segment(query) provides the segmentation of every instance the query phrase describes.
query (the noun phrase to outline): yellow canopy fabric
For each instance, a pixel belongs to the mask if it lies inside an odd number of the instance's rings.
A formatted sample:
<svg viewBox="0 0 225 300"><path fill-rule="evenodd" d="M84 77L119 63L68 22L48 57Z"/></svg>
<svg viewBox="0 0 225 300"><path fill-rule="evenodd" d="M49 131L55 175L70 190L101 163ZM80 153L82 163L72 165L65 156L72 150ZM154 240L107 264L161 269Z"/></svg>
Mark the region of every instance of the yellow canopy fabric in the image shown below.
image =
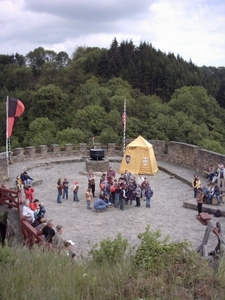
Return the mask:
<svg viewBox="0 0 225 300"><path fill-rule="evenodd" d="M153 147L150 143L141 136L138 136L136 139L129 144L127 146L120 166L119 173L124 173L126 169L127 170L133 174L154 175L158 170L158 166L155 157Z"/></svg>

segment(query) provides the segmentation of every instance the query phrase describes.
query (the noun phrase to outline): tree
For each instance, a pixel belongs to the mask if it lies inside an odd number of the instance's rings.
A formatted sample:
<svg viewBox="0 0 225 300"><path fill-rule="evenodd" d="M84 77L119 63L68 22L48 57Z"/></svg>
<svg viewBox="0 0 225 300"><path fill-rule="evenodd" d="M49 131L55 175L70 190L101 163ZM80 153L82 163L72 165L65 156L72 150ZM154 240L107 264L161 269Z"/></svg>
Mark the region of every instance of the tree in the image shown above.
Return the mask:
<svg viewBox="0 0 225 300"><path fill-rule="evenodd" d="M83 132L79 129L67 128L65 129L57 132L55 140L56 142L57 143L61 145L70 144L76 145L80 143L84 142L85 138L85 136Z"/></svg>
<svg viewBox="0 0 225 300"><path fill-rule="evenodd" d="M107 114L104 108L100 107L96 105L89 105L84 108L84 109L76 111L73 117L73 128L78 128L83 131L85 130L89 130L92 134L92 136L98 136L102 131L106 124Z"/></svg>
<svg viewBox="0 0 225 300"><path fill-rule="evenodd" d="M46 54L45 49L42 47L38 47L40 48L36 48L34 51L30 51L26 56L26 63L32 68L34 75L38 75L40 72L42 66L45 62Z"/></svg>
<svg viewBox="0 0 225 300"><path fill-rule="evenodd" d="M56 128L54 122L50 121L47 117L43 118L37 118L33 121L31 123L25 135L24 141L24 145L27 146L27 145L34 146L44 145L48 145L48 146L54 143L55 141Z"/></svg>
<svg viewBox="0 0 225 300"><path fill-rule="evenodd" d="M54 121L56 127L60 130L66 127L70 127L70 112L69 114L70 109L68 97L65 93L63 93L61 89L54 85L50 85L39 88L34 95L34 100L32 101L32 105L28 113L28 117L31 122L34 118L47 117L50 121Z"/></svg>

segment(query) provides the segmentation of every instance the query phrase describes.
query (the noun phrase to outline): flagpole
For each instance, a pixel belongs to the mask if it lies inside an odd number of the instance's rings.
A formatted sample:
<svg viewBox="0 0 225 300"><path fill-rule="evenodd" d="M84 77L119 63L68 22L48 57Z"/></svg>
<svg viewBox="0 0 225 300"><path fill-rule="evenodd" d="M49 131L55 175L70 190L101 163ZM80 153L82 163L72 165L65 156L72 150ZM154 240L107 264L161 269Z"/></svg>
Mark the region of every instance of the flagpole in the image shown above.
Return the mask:
<svg viewBox="0 0 225 300"><path fill-rule="evenodd" d="M9 153L8 138L8 104L9 98L7 95L6 108L6 152L7 168L7 175L9 179Z"/></svg>
<svg viewBox="0 0 225 300"><path fill-rule="evenodd" d="M124 105L123 120L123 154L125 153L126 143L126 97L124 100Z"/></svg>

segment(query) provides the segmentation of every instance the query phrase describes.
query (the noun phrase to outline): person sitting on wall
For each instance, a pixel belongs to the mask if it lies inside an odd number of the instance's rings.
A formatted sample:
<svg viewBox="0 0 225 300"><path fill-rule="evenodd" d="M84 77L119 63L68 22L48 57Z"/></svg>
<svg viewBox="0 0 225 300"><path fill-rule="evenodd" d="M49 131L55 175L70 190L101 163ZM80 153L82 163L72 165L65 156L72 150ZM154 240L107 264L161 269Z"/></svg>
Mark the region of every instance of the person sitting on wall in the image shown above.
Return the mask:
<svg viewBox="0 0 225 300"><path fill-rule="evenodd" d="M21 176L17 176L16 180L15 181L16 187L18 191L22 191L24 188L23 182L22 181L20 177Z"/></svg>
<svg viewBox="0 0 225 300"><path fill-rule="evenodd" d="M212 165L214 164L210 164L208 171L208 179L211 183L213 179L213 178L216 174L216 170L214 166Z"/></svg>
<svg viewBox="0 0 225 300"><path fill-rule="evenodd" d="M53 228L54 224L52 220L50 220L47 222L47 226L44 227L42 232L45 238L45 239L48 243L52 243L55 235L55 230Z"/></svg>
<svg viewBox="0 0 225 300"><path fill-rule="evenodd" d="M22 217L23 215L30 224L32 224L33 223L35 219L34 215L34 211L31 210L30 206L30 202L29 200L25 200L24 203L24 204L22 208Z"/></svg>
<svg viewBox="0 0 225 300"><path fill-rule="evenodd" d="M35 219L36 219L40 209L39 205L39 201L40 200L36 199L34 201L30 203L30 207L31 209L34 213L34 215Z"/></svg>
<svg viewBox="0 0 225 300"><path fill-rule="evenodd" d="M33 178L32 178L28 175L26 171L23 171L25 172L21 173L20 177L25 188L27 185L32 186L33 182Z"/></svg>

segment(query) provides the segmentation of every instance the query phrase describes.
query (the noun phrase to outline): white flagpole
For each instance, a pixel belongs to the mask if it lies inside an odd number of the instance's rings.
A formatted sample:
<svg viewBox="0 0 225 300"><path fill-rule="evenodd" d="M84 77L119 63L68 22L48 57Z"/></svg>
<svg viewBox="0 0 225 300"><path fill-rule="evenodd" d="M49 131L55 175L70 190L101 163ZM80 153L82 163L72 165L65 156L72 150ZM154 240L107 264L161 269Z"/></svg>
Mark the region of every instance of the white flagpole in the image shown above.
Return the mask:
<svg viewBox="0 0 225 300"><path fill-rule="evenodd" d="M126 97L124 100L124 105L123 120L123 154L125 153L126 143Z"/></svg>
<svg viewBox="0 0 225 300"><path fill-rule="evenodd" d="M9 179L9 156L8 141L8 104L9 98L7 95L6 108L6 152L7 168L7 175Z"/></svg>

